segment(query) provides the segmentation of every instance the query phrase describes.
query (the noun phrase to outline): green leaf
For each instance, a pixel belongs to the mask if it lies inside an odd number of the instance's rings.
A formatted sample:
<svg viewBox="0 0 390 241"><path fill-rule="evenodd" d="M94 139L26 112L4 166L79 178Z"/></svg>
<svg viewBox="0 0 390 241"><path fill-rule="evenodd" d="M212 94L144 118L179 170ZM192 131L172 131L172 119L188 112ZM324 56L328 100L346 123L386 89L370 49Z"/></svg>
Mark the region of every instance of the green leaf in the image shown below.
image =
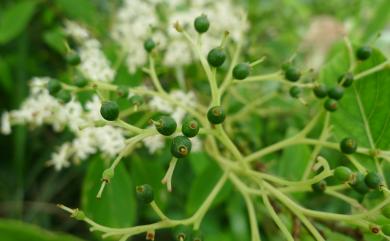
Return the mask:
<svg viewBox="0 0 390 241"><path fill-rule="evenodd" d="M310 148L306 145L293 145L295 146L284 148L282 156L279 161L278 159L277 166L277 174L284 177L288 180L300 180L302 177L306 167L309 161L310 155ZM287 132L287 136L289 137L297 133L297 130L290 128Z"/></svg>
<svg viewBox="0 0 390 241"><path fill-rule="evenodd" d="M92 1L86 0L55 0L56 3L61 10L65 12L65 14L73 19L78 20L82 20L88 23L92 24L96 20L95 17L95 13L97 13L96 7L94 6Z"/></svg>
<svg viewBox="0 0 390 241"><path fill-rule="evenodd" d="M377 5L374 11L374 13L372 13L373 18L369 21L365 28L365 30L363 38L364 41L368 41L370 38L379 33L385 28L388 24L390 20L390 13L389 15L390 9L390 1L388 0L382 0L380 4Z"/></svg>
<svg viewBox="0 0 390 241"><path fill-rule="evenodd" d="M201 174L197 176L193 183L189 192L188 200L186 208L188 214L193 214L197 210L207 197L222 175L222 172L218 166L214 162L210 162L210 163ZM228 196L232 189L231 183L227 182L217 196L214 201L212 206L215 206L224 201Z"/></svg>
<svg viewBox="0 0 390 241"><path fill-rule="evenodd" d="M386 69L375 73L358 80L350 87L345 90L344 96L339 102L339 107L337 111L331 114L331 122L334 127L335 140L339 141L345 137L350 136L358 140L358 145L363 147L372 148L388 149L390 146L390 98L387 97L390 90L390 69ZM320 81L332 85L336 85L337 78L347 70L348 66L348 57L345 50L338 53L322 70L320 76ZM359 64L355 74L373 67L387 60L379 51L375 50L369 60Z"/></svg>
<svg viewBox="0 0 390 241"><path fill-rule="evenodd" d="M0 44L5 44L10 41L18 35L25 29L32 17L34 13L37 2L35 1L22 1L13 4L1 11L0 18Z"/></svg>
<svg viewBox="0 0 390 241"><path fill-rule="evenodd" d="M0 219L0 232L1 236L0 240L5 241L23 241L27 240L32 241L83 241L76 237L70 235L50 232L46 230L42 229L37 226L25 223L15 220L10 220Z"/></svg>
<svg viewBox="0 0 390 241"><path fill-rule="evenodd" d="M66 39L65 35L62 32L60 28L56 28L45 32L43 36L45 43L60 54L64 55L65 54L67 50L65 45Z"/></svg>
<svg viewBox="0 0 390 241"><path fill-rule="evenodd" d="M128 227L134 224L136 215L136 203L134 190L134 186L127 171L122 163L119 163L115 170L115 174L110 183L106 187L100 200L95 197L99 190L103 171L107 168L104 161L99 157L96 158L91 159L83 185L82 200L82 208L86 215L98 223L112 227Z"/></svg>

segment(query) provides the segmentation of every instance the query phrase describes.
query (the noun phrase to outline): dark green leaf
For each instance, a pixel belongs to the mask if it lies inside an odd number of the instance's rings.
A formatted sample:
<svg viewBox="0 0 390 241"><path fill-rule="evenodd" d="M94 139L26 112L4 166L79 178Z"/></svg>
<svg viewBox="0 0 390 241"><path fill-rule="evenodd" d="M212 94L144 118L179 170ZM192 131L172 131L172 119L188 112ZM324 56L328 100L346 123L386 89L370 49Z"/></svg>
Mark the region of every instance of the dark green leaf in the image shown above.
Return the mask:
<svg viewBox="0 0 390 241"><path fill-rule="evenodd" d="M9 6L1 11L0 20L0 44L4 44L10 41L23 31L25 29L33 15L37 2L35 1L23 1L21 2L15 3Z"/></svg>

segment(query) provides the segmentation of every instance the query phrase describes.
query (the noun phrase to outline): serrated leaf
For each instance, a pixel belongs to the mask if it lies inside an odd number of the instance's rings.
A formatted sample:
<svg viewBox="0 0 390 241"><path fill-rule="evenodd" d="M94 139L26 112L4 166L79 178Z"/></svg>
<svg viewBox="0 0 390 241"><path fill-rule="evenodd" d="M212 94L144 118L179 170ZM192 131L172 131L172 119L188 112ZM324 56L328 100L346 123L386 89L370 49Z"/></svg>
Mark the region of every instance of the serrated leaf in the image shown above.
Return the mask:
<svg viewBox="0 0 390 241"><path fill-rule="evenodd" d="M51 232L38 227L38 226L33 225L14 220L10 220L0 219L0 240L5 241L23 241L27 240L32 241L81 241L83 240L70 235Z"/></svg>
<svg viewBox="0 0 390 241"><path fill-rule="evenodd" d="M115 170L115 175L105 189L100 200L95 197L99 190L101 183L102 172L107 168L104 161L99 156L89 161L90 162L87 173L83 183L82 202L82 208L86 215L95 221L104 225L112 227L128 227L134 224L136 215L136 204L134 186L127 171L122 163L119 163Z"/></svg>
<svg viewBox="0 0 390 241"><path fill-rule="evenodd" d="M0 44L4 44L10 41L23 31L26 27L33 15L36 7L37 3L36 1L22 1L13 4L2 10L0 16Z"/></svg>
<svg viewBox="0 0 390 241"><path fill-rule="evenodd" d="M343 138L349 136L356 138L360 147L387 149L390 147L390 98L387 97L390 90L390 69L386 69L375 73L358 80L350 87L346 89L343 97L339 102L339 106L336 112L331 114L331 122L334 127L334 132L337 142ZM337 78L348 69L348 57L346 51L342 51L333 58L322 70L320 76L320 81L332 85L336 85ZM385 57L375 49L369 60L359 64L355 73L359 73L363 71L371 68L386 61Z"/></svg>

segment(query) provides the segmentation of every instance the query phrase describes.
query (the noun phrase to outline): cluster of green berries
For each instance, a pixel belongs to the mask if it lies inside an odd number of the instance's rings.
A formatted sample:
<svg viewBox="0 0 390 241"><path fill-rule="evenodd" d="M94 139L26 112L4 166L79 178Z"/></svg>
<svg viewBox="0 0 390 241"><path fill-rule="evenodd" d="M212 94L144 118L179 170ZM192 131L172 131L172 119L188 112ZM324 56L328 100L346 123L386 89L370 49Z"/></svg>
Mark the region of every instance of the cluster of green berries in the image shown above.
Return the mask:
<svg viewBox="0 0 390 241"><path fill-rule="evenodd" d="M334 177L339 181L343 183L349 183L352 188L356 191L362 194L363 194L367 193L370 189L377 190L379 189L382 184L382 180L378 173L374 172L369 172L365 174L358 172L356 173L352 172L350 168L344 166L340 166L334 169Z"/></svg>
<svg viewBox="0 0 390 241"><path fill-rule="evenodd" d="M55 97L62 103L68 103L71 99L72 98L71 94L68 90L62 89L62 86L59 80L53 79L52 79L48 81L47 87L49 94Z"/></svg>
<svg viewBox="0 0 390 241"><path fill-rule="evenodd" d="M192 146L191 140L188 138L195 137L199 133L200 127L199 122L195 119L189 117L184 119L181 130L183 135L180 135L173 138L171 144L171 153L174 157L178 158L182 158L186 157L190 153ZM177 123L172 117L168 116L161 116L158 121L154 121L155 128L159 133L165 136L169 136L175 133L177 127Z"/></svg>

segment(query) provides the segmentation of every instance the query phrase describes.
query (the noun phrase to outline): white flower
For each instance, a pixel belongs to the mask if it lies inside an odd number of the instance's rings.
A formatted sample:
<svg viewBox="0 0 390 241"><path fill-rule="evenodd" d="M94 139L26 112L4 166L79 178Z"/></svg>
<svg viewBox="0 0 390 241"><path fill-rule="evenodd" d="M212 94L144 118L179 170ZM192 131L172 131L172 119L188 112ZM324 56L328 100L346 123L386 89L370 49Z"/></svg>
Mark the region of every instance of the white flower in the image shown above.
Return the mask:
<svg viewBox="0 0 390 241"><path fill-rule="evenodd" d="M59 149L59 151L52 154L51 159L48 163L49 165L53 165L55 169L55 170L60 171L62 168L70 166L69 157L71 154L71 148L69 143L64 143Z"/></svg>
<svg viewBox="0 0 390 241"><path fill-rule="evenodd" d="M11 133L11 129L10 116L8 112L4 112L2 115L1 120L1 133L5 135L9 135Z"/></svg>
<svg viewBox="0 0 390 241"><path fill-rule="evenodd" d="M81 62L78 67L79 69L85 77L91 80L96 81L110 82L114 80L113 79L115 74L108 61L103 53L100 48L100 43L95 39L89 39L83 43L81 47L79 52L81 60Z"/></svg>
<svg viewBox="0 0 390 241"><path fill-rule="evenodd" d="M165 145L165 140L163 136L161 135L155 135L143 139L143 142L145 146L148 150L150 154L154 154L155 153L159 150L163 148Z"/></svg>
<svg viewBox="0 0 390 241"><path fill-rule="evenodd" d="M88 111L87 115L87 119L92 121L96 121L103 120L103 119L100 113L101 103L102 105L100 98L96 95L95 94L92 98L92 100L88 101L85 106Z"/></svg>
<svg viewBox="0 0 390 241"><path fill-rule="evenodd" d="M79 24L73 21L67 20L65 21L65 25L64 32L69 36L80 42L84 41L90 38L89 33L86 29Z"/></svg>

